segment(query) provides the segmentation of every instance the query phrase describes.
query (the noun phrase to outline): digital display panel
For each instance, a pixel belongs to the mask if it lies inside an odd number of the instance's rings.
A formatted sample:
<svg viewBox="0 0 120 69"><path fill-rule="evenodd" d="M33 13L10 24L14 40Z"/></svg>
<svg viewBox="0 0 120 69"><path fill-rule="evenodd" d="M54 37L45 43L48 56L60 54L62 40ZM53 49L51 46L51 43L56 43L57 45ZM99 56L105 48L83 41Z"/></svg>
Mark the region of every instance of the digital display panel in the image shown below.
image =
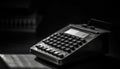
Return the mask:
<svg viewBox="0 0 120 69"><path fill-rule="evenodd" d="M65 33L69 34L80 37L80 38L84 38L88 36L89 34L75 29L72 28L64 32Z"/></svg>

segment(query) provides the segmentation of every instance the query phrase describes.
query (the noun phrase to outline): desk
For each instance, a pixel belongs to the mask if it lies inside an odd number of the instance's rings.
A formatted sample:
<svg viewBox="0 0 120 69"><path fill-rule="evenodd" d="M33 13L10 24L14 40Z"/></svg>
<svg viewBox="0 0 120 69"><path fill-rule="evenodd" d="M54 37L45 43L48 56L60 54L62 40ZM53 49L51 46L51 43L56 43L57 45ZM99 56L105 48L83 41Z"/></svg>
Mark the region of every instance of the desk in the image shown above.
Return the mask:
<svg viewBox="0 0 120 69"><path fill-rule="evenodd" d="M1 40L0 50L0 54L10 54L8 55L17 54L15 55L23 54L25 56L29 55L33 56L34 57L32 57L29 59L38 63L38 64L42 64L45 68L52 69L96 69L100 68L98 69L108 68L106 69L110 68L117 69L115 68L119 69L120 67L119 65L120 61L120 60L110 57L111 56L100 55L92 57L90 57L87 59L81 60L83 61L78 61L74 63L71 63L71 64L60 67L52 64L41 59L35 58L32 54L30 54L29 49L31 46L38 42L41 38L40 39L37 35L36 37L36 34L14 34L8 33L4 35L1 35L0 37L1 37L0 41ZM3 60L0 60L0 69L7 69L6 65L1 61ZM39 69L41 69L40 67Z"/></svg>

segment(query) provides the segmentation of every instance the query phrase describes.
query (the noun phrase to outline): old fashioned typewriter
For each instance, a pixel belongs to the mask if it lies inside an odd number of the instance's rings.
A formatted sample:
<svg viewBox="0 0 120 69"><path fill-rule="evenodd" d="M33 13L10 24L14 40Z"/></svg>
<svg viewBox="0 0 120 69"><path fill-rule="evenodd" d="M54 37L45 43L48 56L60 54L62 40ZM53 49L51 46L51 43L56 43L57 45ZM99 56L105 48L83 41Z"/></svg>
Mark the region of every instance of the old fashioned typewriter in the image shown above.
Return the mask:
<svg viewBox="0 0 120 69"><path fill-rule="evenodd" d="M30 48L30 52L35 55L39 58L43 59L57 65L61 65L59 66L70 63L74 61L76 61L92 54L99 53L104 53L102 54L106 53L108 48L107 47L107 39L108 41L107 37L110 32L110 31L104 29L89 25L85 24L69 24L69 25L63 28L47 37L42 40L41 41L34 45Z"/></svg>

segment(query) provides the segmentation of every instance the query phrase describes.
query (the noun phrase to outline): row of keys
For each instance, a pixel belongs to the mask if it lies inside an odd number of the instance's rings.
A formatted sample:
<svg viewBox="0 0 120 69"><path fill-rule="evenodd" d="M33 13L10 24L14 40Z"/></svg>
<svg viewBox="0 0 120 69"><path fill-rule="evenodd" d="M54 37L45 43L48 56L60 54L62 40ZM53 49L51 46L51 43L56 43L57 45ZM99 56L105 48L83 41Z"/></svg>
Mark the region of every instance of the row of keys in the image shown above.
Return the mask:
<svg viewBox="0 0 120 69"><path fill-rule="evenodd" d="M59 44L59 43L62 43L62 44L65 43L65 44L71 44L76 42L77 43L77 42L79 43L79 41L81 41L81 38L78 38L67 34L60 33L60 34L55 34L49 37L46 42L54 42L54 43L58 43ZM62 42L64 42L62 43Z"/></svg>
<svg viewBox="0 0 120 69"><path fill-rule="evenodd" d="M59 34L54 34L49 37L51 38L58 39L58 40L62 38L64 39L71 40L75 39L78 40L82 39L75 36L69 35L71 34L61 33L57 33Z"/></svg>
<svg viewBox="0 0 120 69"><path fill-rule="evenodd" d="M44 46L40 45L36 45L36 49L37 48L48 53L56 56L62 58L64 57L64 55L58 51L55 50L51 48L48 48Z"/></svg>
<svg viewBox="0 0 120 69"><path fill-rule="evenodd" d="M66 44L64 45L59 45L61 44L57 45L57 43L52 43L51 46L52 46L59 49L63 50L69 53L71 53L71 51L75 50L77 48L82 45L81 41L79 44L75 43L73 43L73 45ZM51 41L50 43L45 43L49 45L50 45Z"/></svg>
<svg viewBox="0 0 120 69"><path fill-rule="evenodd" d="M65 45L69 44L70 45L71 44L72 46L73 43L82 43L80 42L85 43L86 43L86 40L78 40L80 41L72 40L73 41L65 40L63 42L63 39L59 40L55 40L51 38L51 39L43 41L48 43L51 44L55 43L63 45L67 44ZM80 44L80 45L81 45L82 44Z"/></svg>
<svg viewBox="0 0 120 69"><path fill-rule="evenodd" d="M86 40L81 39L76 37L71 37L73 36L63 33L57 33L59 34L55 34L51 36L45 40L43 40L43 42L51 46L65 51L69 53L72 53L70 52L74 50L83 44L84 43L86 43ZM68 39L68 37L69 37L69 38Z"/></svg>
<svg viewBox="0 0 120 69"><path fill-rule="evenodd" d="M53 47L66 51L67 51L71 50L70 49L68 44L65 44L63 47L63 45L51 42L48 42L44 41L45 43ZM63 42L63 44L64 44L64 43ZM68 49L69 49L69 50L68 50Z"/></svg>

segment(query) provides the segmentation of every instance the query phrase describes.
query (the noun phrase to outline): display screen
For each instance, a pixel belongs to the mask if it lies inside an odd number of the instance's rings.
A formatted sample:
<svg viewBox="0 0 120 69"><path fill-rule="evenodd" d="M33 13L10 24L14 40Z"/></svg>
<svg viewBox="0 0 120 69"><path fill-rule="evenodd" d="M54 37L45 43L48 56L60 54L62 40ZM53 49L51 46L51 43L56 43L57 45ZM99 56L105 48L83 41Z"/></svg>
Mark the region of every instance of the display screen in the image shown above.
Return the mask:
<svg viewBox="0 0 120 69"><path fill-rule="evenodd" d="M84 38L88 36L89 34L75 29L72 28L66 31L65 32L65 33L69 34L80 37L80 38Z"/></svg>

